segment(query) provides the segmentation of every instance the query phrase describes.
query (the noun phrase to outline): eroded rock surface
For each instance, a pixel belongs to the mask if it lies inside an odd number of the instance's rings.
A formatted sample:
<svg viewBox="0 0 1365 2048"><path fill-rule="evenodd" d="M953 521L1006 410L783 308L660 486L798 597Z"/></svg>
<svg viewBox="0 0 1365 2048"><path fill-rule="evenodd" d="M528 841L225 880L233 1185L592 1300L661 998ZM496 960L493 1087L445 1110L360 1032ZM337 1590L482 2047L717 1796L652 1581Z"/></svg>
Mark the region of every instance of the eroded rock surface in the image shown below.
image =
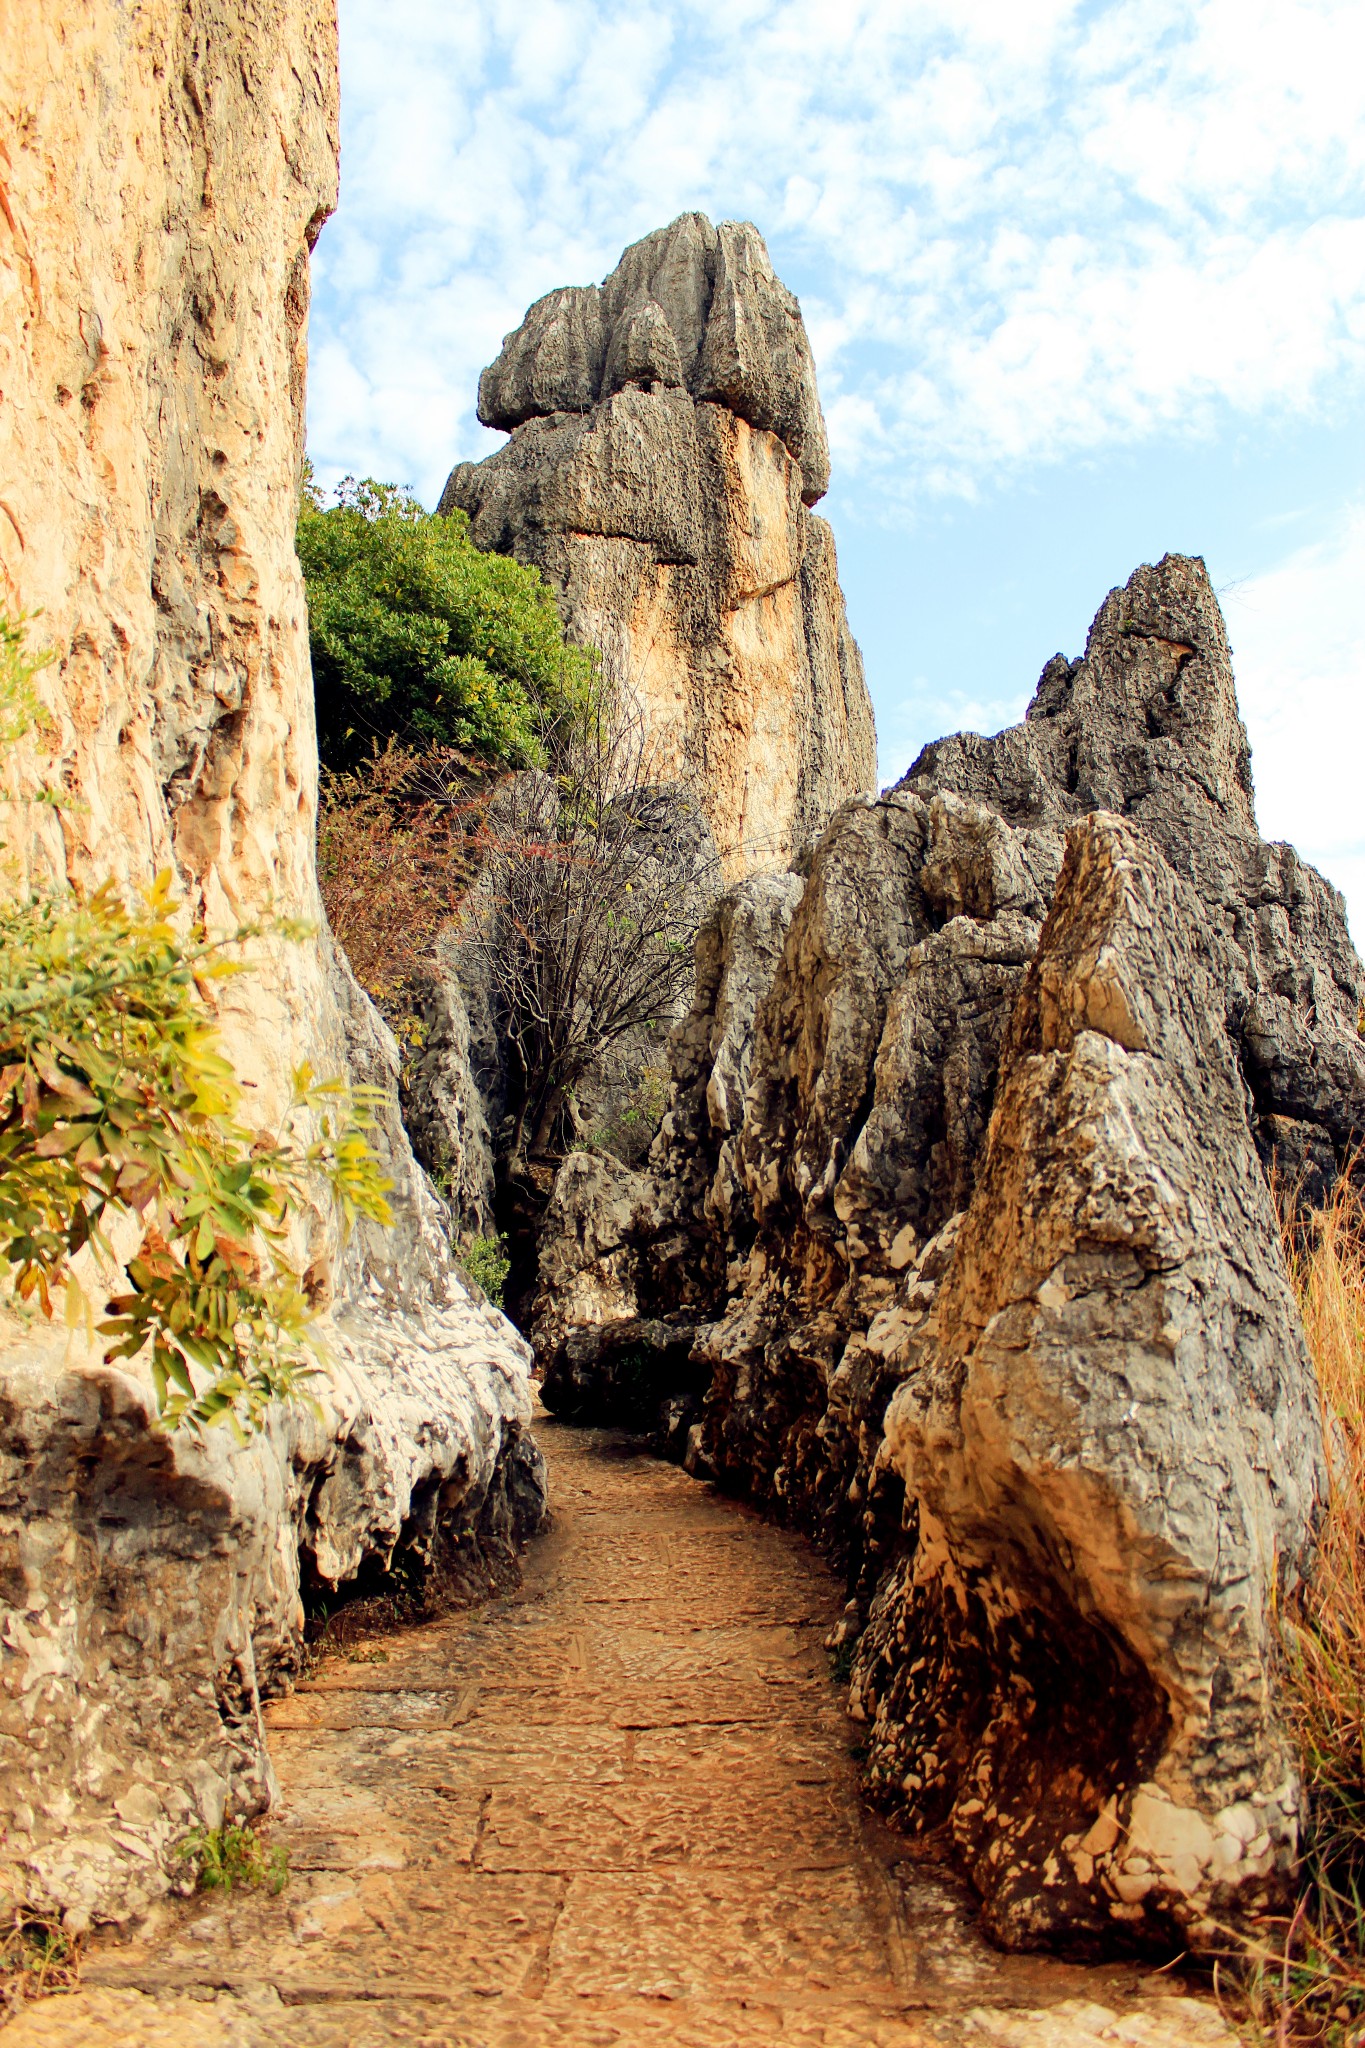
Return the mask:
<svg viewBox="0 0 1365 2048"><path fill-rule="evenodd" d="M915 1828L948 1824L1002 1939L1027 1943L1061 1935L1207 1938L1210 1923L1273 1897L1295 1854L1299 1791L1274 1708L1268 1605L1305 1553L1323 1471L1311 1372L1283 1264L1266 1174L1277 1165L1314 1195L1365 1128L1365 1050L1355 1029L1362 983L1338 894L1288 848L1260 841L1223 623L1201 562L1169 556L1105 600L1080 662L1050 662L1024 723L990 740L963 734L927 749L894 792L839 813L784 901L782 933L727 951L720 934L752 928L751 907L732 896L702 935L695 1013L676 1036L673 1102L592 1316L539 1333L549 1403L573 1414L612 1384L619 1348L667 1331L670 1360L656 1371L656 1440L819 1536L848 1566L851 1601L839 1638L861 1634L854 1697L872 1723L868 1774L879 1796ZM590 1214L545 1244L586 1300L598 1285Z"/></svg>
<svg viewBox="0 0 1365 2048"><path fill-rule="evenodd" d="M603 285L558 290L536 304L480 382L480 418L512 434L505 449L451 472L439 509L467 511L477 543L539 566L557 590L572 635L602 650L609 669L644 711L657 751L657 777L695 787L731 875L782 865L822 828L841 801L875 781L875 733L858 650L848 630L830 528L808 510L828 487L828 449L808 342L797 303L776 278L756 229L688 214L628 249Z"/></svg>
<svg viewBox="0 0 1365 2048"><path fill-rule="evenodd" d="M54 658L38 680L53 726L7 755L11 799L46 780L58 802L5 804L3 834L13 870L82 884L174 870L189 912L219 931L278 913L322 923L314 866L317 761L302 582L293 543L302 451L309 248L336 198L336 18L329 0L148 0L137 6L18 0L0 16L0 600ZM320 1302L333 1369L314 1417L299 1407L246 1450L151 1433L146 1380L8 1324L0 1373L0 1595L0 1815L7 1896L72 1925L133 1911L180 1873L170 1846L191 1825L259 1811L273 1783L259 1706L298 1662L301 1573L326 1586L387 1564L400 1547L456 1581L501 1566L544 1510L541 1470L528 1444L527 1349L451 1268L437 1205L396 1118L396 1048L323 938L260 942L257 972L225 986L224 1040L267 1129L281 1116L297 1066L379 1082L390 1098L376 1139L395 1187L396 1231L363 1231L344 1247L334 1217L308 1218L295 1249Z"/></svg>

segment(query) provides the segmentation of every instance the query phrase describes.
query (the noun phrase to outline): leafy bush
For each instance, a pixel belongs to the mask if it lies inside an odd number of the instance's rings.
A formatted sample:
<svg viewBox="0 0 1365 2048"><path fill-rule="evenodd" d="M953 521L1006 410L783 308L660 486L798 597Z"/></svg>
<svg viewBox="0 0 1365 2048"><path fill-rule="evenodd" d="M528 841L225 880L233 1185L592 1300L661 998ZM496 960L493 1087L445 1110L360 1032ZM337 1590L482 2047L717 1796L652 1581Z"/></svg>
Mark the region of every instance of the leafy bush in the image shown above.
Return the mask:
<svg viewBox="0 0 1365 2048"><path fill-rule="evenodd" d="M268 1849L249 1825L227 1824L215 1829L195 1829L179 1844L178 1856L194 1866L195 1888L204 1891L220 1890L228 1892L240 1887L264 1887L277 1896L288 1884L288 1852L281 1844Z"/></svg>
<svg viewBox="0 0 1365 2048"><path fill-rule="evenodd" d="M54 1295L63 1291L67 1327L95 1332L95 1312L71 1266L87 1247L109 1271L126 1270L127 1288L106 1301L98 1331L108 1339L105 1360L131 1359L147 1351L163 1424L226 1422L240 1434L260 1420L270 1401L298 1392L316 1368L307 1358L311 1305L286 1253L292 1218L328 1190L347 1230L360 1215L387 1222L386 1184L364 1137L366 1101L338 1082L318 1082L306 1067L296 1072L290 1109L276 1133L260 1133L242 1120L244 1098L204 1006L212 982L244 969L228 952L258 934L250 927L215 942L201 930L183 935L167 872L130 905L110 883L88 896L29 890L0 903L0 1261L18 1300L54 1315ZM0 714L22 719L32 669L12 628L0 640ZM137 1236L127 1257L127 1225Z"/></svg>
<svg viewBox="0 0 1365 2048"><path fill-rule="evenodd" d="M457 1255L459 1263L465 1273L483 1292L494 1305L502 1306L504 1287L511 1265L506 1238L499 1234L472 1238L460 1247Z"/></svg>
<svg viewBox="0 0 1365 2048"><path fill-rule="evenodd" d="M354 770L390 738L407 747L454 746L515 766L543 762L547 732L590 688L596 660L584 650L566 647L554 597L538 571L474 547L465 514L433 515L395 486L346 478L328 503L307 485L296 538L306 582L321 759L329 768Z"/></svg>
<svg viewBox="0 0 1365 2048"><path fill-rule="evenodd" d="M34 1298L50 1317L54 1291L64 1287L67 1325L94 1318L70 1262L88 1244L112 1266L120 1262L108 1228L120 1215L137 1219L141 1237L126 1265L128 1289L109 1300L100 1328L109 1362L149 1351L159 1407L165 1424L258 1421L269 1401L294 1393L315 1368L303 1358L311 1309L284 1251L291 1219L321 1187L330 1188L347 1229L361 1215L388 1221L385 1188L362 1128L364 1109L339 1082L317 1082L306 1067L296 1072L291 1107L278 1133L260 1135L241 1121L243 1096L202 1003L208 982L239 969L218 942L177 934L167 873L130 910L110 884L86 900L34 894L0 908L0 1252L21 1301ZM306 1117L318 1127L311 1140L297 1131Z"/></svg>

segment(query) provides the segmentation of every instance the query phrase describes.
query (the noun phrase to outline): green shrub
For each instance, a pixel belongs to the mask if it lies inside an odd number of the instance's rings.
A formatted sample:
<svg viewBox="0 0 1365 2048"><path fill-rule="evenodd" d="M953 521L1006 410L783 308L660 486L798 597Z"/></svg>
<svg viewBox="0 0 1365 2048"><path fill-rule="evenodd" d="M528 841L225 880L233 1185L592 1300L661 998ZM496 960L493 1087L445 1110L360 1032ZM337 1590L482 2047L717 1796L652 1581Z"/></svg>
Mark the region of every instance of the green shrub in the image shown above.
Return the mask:
<svg viewBox="0 0 1365 2048"><path fill-rule="evenodd" d="M329 504L307 483L298 526L298 551L306 579L320 751L325 766L353 770L392 737L408 748L444 744L519 766L543 763L547 731L591 689L596 657L566 645L554 597L538 571L474 547L465 514L429 515L412 496L389 485L346 478Z"/></svg>
<svg viewBox="0 0 1365 2048"><path fill-rule="evenodd" d="M194 1866L195 1889L231 1891L239 1887L266 1887L272 1895L278 1895L288 1883L288 1853L281 1844L268 1849L249 1825L227 1824L215 1829L196 1828L179 1844L177 1855Z"/></svg>
<svg viewBox="0 0 1365 2048"><path fill-rule="evenodd" d="M0 1267L18 1299L51 1316L62 1294L67 1327L95 1334L96 1312L71 1268L87 1246L107 1273L126 1273L125 1289L105 1300L99 1325L107 1363L149 1353L159 1412L165 1427L226 1421L240 1435L259 1422L271 1400L299 1392L317 1368L308 1356L311 1306L287 1252L293 1218L328 1191L347 1231L360 1215L387 1222L386 1183L365 1138L367 1098L300 1068L282 1126L266 1134L243 1121L244 1097L204 1005L212 982L244 969L234 951L262 928L243 928L222 940L184 929L167 872L130 904L111 883L88 895L29 889L0 902ZM0 638L0 718L23 719L33 669L12 626ZM306 928L274 925L274 932L300 938ZM137 1232L130 1254L124 1232L130 1222Z"/></svg>
<svg viewBox="0 0 1365 2048"><path fill-rule="evenodd" d="M504 1286L511 1264L505 1237L497 1234L473 1238L459 1248L457 1256L461 1268L495 1306L502 1306Z"/></svg>
<svg viewBox="0 0 1365 2048"><path fill-rule="evenodd" d="M271 1400L293 1394L316 1368L305 1360L310 1306L285 1251L291 1220L321 1188L329 1188L347 1229L361 1215L387 1222L386 1187L364 1135L365 1104L338 1082L317 1082L305 1066L295 1074L292 1100L280 1130L264 1135L242 1122L243 1092L221 1050L200 992L211 980L240 969L218 942L177 932L167 873L130 909L110 884L88 898L35 894L0 906L0 1255L21 1301L33 1299L51 1317L57 1289L64 1289L67 1326L94 1323L91 1308L69 1265L87 1244L116 1268L108 1226L120 1216L136 1218L141 1236L126 1264L127 1290L109 1298L99 1325L109 1362L149 1351L163 1421L256 1423Z"/></svg>

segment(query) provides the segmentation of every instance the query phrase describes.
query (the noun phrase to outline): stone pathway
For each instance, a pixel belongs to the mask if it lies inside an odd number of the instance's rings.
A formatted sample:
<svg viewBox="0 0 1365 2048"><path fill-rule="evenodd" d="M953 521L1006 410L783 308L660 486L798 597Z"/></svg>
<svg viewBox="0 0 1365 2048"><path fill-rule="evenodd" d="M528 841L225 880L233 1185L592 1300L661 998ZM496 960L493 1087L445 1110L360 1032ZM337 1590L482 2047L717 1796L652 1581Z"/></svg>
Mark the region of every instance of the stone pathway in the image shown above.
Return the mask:
<svg viewBox="0 0 1365 2048"><path fill-rule="evenodd" d="M79 1991L29 2005L6 2031L5 2048L519 2048L953 2048L1090 2048L1101 2041L1162 2048L1232 2041L1212 2009L1124 1971L996 1955L974 1931L968 1902L860 1809L848 1723L820 1644L841 1604L835 1582L803 1543L610 1435L566 1429L543 1417L537 1427L551 1466L555 1529L530 1551L523 1590L479 1610L331 1657L294 1696L269 1710L284 1802L272 1838L288 1845L292 1878L283 1894L171 1905L133 1941L93 1946Z"/></svg>

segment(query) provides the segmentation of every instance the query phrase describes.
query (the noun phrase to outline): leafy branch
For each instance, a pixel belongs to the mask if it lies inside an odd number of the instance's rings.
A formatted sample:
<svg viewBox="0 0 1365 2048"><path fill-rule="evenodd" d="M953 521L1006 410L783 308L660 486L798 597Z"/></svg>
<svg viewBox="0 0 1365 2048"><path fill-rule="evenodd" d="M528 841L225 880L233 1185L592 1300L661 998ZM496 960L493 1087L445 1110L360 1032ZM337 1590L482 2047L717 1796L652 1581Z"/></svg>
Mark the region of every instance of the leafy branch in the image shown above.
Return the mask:
<svg viewBox="0 0 1365 2048"><path fill-rule="evenodd" d="M388 1223L387 1186L365 1136L373 1106L366 1094L299 1068L280 1129L263 1135L244 1121L244 1095L204 1005L213 983L244 969L229 953L264 927L245 927L222 940L177 931L170 873L163 873L130 907L111 883L87 897L35 893L0 907L0 1254L18 1298L54 1315L54 1295L64 1289L67 1327L94 1329L94 1314L71 1264L87 1246L109 1268L125 1267L127 1286L107 1299L99 1326L108 1363L149 1353L160 1418L166 1428L226 1421L240 1436L259 1423L271 1401L298 1394L318 1369L307 1289L287 1254L293 1221L321 1192L330 1196L346 1231L362 1216ZM121 1257L111 1233L118 1218L134 1218L140 1234L132 1256ZM296 938L301 927L274 926Z"/></svg>

